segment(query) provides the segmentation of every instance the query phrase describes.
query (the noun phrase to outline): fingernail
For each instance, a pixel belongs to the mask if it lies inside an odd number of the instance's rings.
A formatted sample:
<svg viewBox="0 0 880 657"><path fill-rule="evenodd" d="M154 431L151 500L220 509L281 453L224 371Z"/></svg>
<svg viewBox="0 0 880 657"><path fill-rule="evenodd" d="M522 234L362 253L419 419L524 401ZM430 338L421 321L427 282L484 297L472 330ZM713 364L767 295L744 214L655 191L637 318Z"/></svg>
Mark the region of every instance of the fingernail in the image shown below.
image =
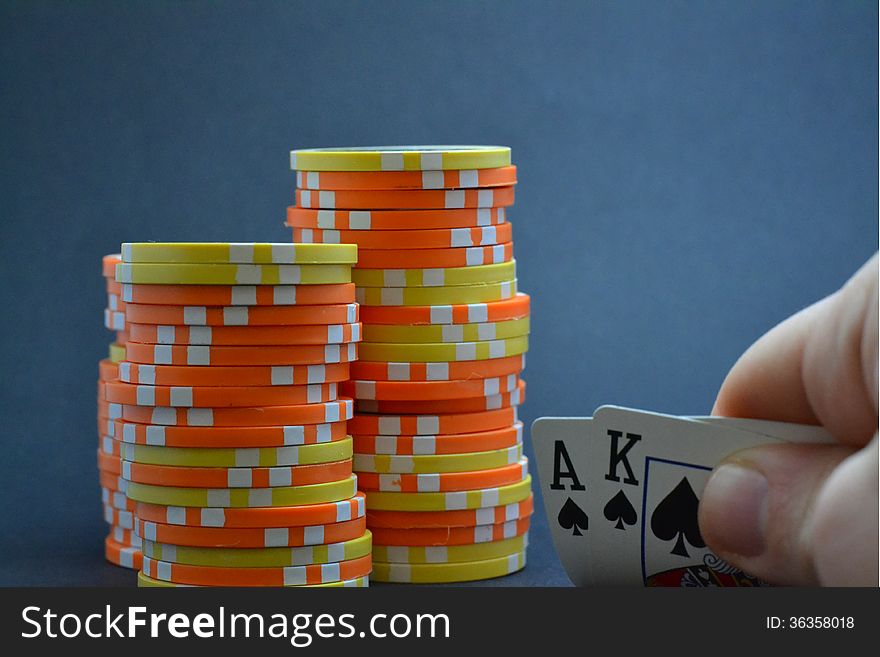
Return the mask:
<svg viewBox="0 0 880 657"><path fill-rule="evenodd" d="M769 486L766 478L756 470L736 464L725 464L715 470L706 485L701 502L704 517L707 521L709 539L716 549L748 557L760 555L765 551L765 532L768 509L768 496Z"/></svg>

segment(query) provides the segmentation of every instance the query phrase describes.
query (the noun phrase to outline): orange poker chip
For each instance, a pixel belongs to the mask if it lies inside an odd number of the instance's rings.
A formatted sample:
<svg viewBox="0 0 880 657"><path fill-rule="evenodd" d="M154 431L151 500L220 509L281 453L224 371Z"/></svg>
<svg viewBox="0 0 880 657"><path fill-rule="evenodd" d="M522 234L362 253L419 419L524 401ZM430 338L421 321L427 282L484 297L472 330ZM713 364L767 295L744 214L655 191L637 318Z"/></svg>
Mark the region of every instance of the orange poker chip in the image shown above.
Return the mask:
<svg viewBox="0 0 880 657"><path fill-rule="evenodd" d="M366 324L433 325L463 324L507 321L528 317L530 313L530 296L523 293L517 293L514 297L486 303L463 304L439 306L382 306L360 307L361 321Z"/></svg>
<svg viewBox="0 0 880 657"><path fill-rule="evenodd" d="M125 494L127 487L127 483L118 473L116 474L106 471L99 471L99 478L100 486L104 488Z"/></svg>
<svg viewBox="0 0 880 657"><path fill-rule="evenodd" d="M118 364L108 359L103 359L99 361L99 381L101 382L114 381L118 379Z"/></svg>
<svg viewBox="0 0 880 657"><path fill-rule="evenodd" d="M494 264L513 260L513 242L506 243L490 246L426 249L388 249L382 250L360 249L357 267L362 268L380 269L397 268L403 269L418 268L450 268Z"/></svg>
<svg viewBox="0 0 880 657"><path fill-rule="evenodd" d="M491 469L433 474L401 474L358 472L358 486L368 494L372 491L417 493L424 492L450 492L472 490L508 485L522 480L528 473L527 459L523 458L517 463Z"/></svg>
<svg viewBox="0 0 880 657"><path fill-rule="evenodd" d="M97 446L99 450L108 455L119 455L119 452L109 445L105 445L105 442L115 442L112 436L112 431L107 432L108 428L112 430L112 422L105 422L104 426L99 429Z"/></svg>
<svg viewBox="0 0 880 657"><path fill-rule="evenodd" d="M367 231L371 230L404 230L416 227L423 229L465 228L496 225L506 223L506 212L505 207L443 210L315 210L288 206L286 226L302 228Z"/></svg>
<svg viewBox="0 0 880 657"><path fill-rule="evenodd" d="M173 285L151 284L116 284L112 286L108 282L108 291L119 295L121 301L128 303L170 305L233 306L316 305L348 304L354 302L355 285L351 283L304 285Z"/></svg>
<svg viewBox="0 0 880 657"><path fill-rule="evenodd" d="M133 529L134 525L134 516L133 512L116 509L111 506L104 505L103 510L105 522L109 525L114 526L118 526L124 529Z"/></svg>
<svg viewBox="0 0 880 657"><path fill-rule="evenodd" d="M414 455L456 454L483 451L491 451L511 447L522 442L523 425L519 421L512 426L483 432L429 436L418 436L352 435L354 453L366 454Z"/></svg>
<svg viewBox="0 0 880 657"><path fill-rule="evenodd" d="M211 365L230 366L284 365L330 364L350 362L357 359L357 343L322 345L254 346L205 346L157 345L138 343L128 343L126 349L126 358L131 362L148 364L165 365L207 366Z"/></svg>
<svg viewBox="0 0 880 657"><path fill-rule="evenodd" d="M127 325L124 311L113 311L108 308L104 308L104 328L118 332L125 332L127 329Z"/></svg>
<svg viewBox="0 0 880 657"><path fill-rule="evenodd" d="M232 427L172 426L130 423L123 420L114 420L113 425L112 440L109 446L118 456L120 443L171 447L214 448L249 448L306 445L338 441L347 437L347 425L345 421L325 423L280 426L240 426Z"/></svg>
<svg viewBox="0 0 880 657"><path fill-rule="evenodd" d="M99 432L97 446L99 452L111 457L117 458L121 456L120 450L112 445L111 443L115 442L112 436L112 431L113 421L109 420L103 428L112 430L110 432L106 432L102 434L99 426ZM100 462L99 460L98 467L101 470Z"/></svg>
<svg viewBox="0 0 880 657"><path fill-rule="evenodd" d="M190 408L146 407L121 404L122 419L134 423L179 426L214 427L219 426L240 427L330 423L350 419L352 415L352 399L343 398L336 401L314 404L262 407L228 408Z"/></svg>
<svg viewBox="0 0 880 657"><path fill-rule="evenodd" d="M112 405L104 399L104 388L105 382L99 382L99 397L97 401L98 411L98 417L112 420L121 417L121 410L116 406Z"/></svg>
<svg viewBox="0 0 880 657"><path fill-rule="evenodd" d="M307 385L303 386L210 387L137 385L121 382L110 382L105 384L105 396L108 402L140 406L189 407L236 407L259 406L286 406L334 401L337 397L337 383Z"/></svg>
<svg viewBox="0 0 880 657"><path fill-rule="evenodd" d="M99 454L119 460L121 459L121 442L113 438L112 435L100 435L99 437L98 448ZM121 474L121 465L119 469ZM109 425L112 426L112 421Z"/></svg>
<svg viewBox="0 0 880 657"><path fill-rule="evenodd" d="M119 510L128 511L134 511L136 503L126 497L125 493L115 488L109 488L102 485L102 503L106 506Z"/></svg>
<svg viewBox="0 0 880 657"><path fill-rule="evenodd" d="M142 555L141 548L125 545L115 540L112 535L108 535L105 539L105 559L111 563L123 567L135 570L140 570L142 566Z"/></svg>
<svg viewBox="0 0 880 657"><path fill-rule="evenodd" d="M129 323L129 340L133 342L155 344L238 346L273 345L318 345L357 342L361 341L361 324L296 325L292 326L184 326Z"/></svg>
<svg viewBox="0 0 880 657"><path fill-rule="evenodd" d="M359 361L351 363L350 370L352 379L401 382L424 382L483 379L520 373L525 367L525 354L501 358L471 361L436 362L432 363L406 362L379 362Z"/></svg>
<svg viewBox="0 0 880 657"><path fill-rule="evenodd" d="M105 309L105 320L108 319L108 313L118 313L124 318L125 312L127 305L123 300L122 302L116 294L109 294L108 297L107 307Z"/></svg>
<svg viewBox="0 0 880 657"><path fill-rule="evenodd" d="M115 279L116 264L121 263L121 254L109 254L102 257L102 277L109 279Z"/></svg>
<svg viewBox="0 0 880 657"><path fill-rule="evenodd" d="M291 486L327 483L349 478L352 472L352 462L350 458L338 461L316 464L290 466L239 468L169 466L136 463L128 461L121 461L122 477L129 481L145 484L162 486L202 488L266 488L278 486Z"/></svg>
<svg viewBox="0 0 880 657"><path fill-rule="evenodd" d="M117 311L124 312L125 307L125 303L121 300L118 294L112 293L108 291L107 309L113 311Z"/></svg>
<svg viewBox="0 0 880 657"><path fill-rule="evenodd" d="M334 563L281 567L223 567L197 566L157 561L144 556L143 563L143 573L149 577L179 584L240 587L261 586L284 586L320 584L358 578L369 575L372 569L371 555L366 555L359 558Z"/></svg>
<svg viewBox="0 0 880 657"><path fill-rule="evenodd" d="M482 412L439 415L357 415L348 422L348 429L352 434L419 435L456 434L493 430L513 425L517 420L516 407Z"/></svg>
<svg viewBox="0 0 880 657"><path fill-rule="evenodd" d="M414 229L404 230L369 231L330 230L293 227L293 238L296 243L357 244L359 249L385 250L422 249L439 249L489 246L508 243L512 240L511 223L505 223L497 226L423 230Z"/></svg>
<svg viewBox="0 0 880 657"><path fill-rule="evenodd" d="M300 189L349 190L437 189L479 188L515 185L517 181L515 165L495 168L470 170L383 171L367 172L343 171L296 171L296 184Z"/></svg>
<svg viewBox="0 0 880 657"><path fill-rule="evenodd" d="M124 344L128 342L129 336L128 331L116 331L116 342L124 346Z"/></svg>
<svg viewBox="0 0 880 657"><path fill-rule="evenodd" d="M121 298L122 284L117 282L115 279L115 273L112 278L106 278L106 290L109 295L114 295Z"/></svg>
<svg viewBox="0 0 880 657"><path fill-rule="evenodd" d="M366 529L366 518L363 516L344 521L327 524L287 526L233 527L186 526L163 524L147 520L137 515L136 520L136 534L143 539L157 542L195 547L239 548L296 547L341 542L354 539L363 535Z"/></svg>
<svg viewBox="0 0 880 657"><path fill-rule="evenodd" d="M126 303L119 294L114 294L108 291L107 296L107 310L114 312L119 312L125 314L125 309Z"/></svg>
<svg viewBox="0 0 880 657"><path fill-rule="evenodd" d="M146 365L124 361L119 364L119 380L128 383L171 386L252 386L303 385L340 382L350 379L350 363L292 366L258 366L222 367Z"/></svg>
<svg viewBox="0 0 880 657"><path fill-rule="evenodd" d="M441 381L413 381L351 380L340 383L340 392L359 401L370 400L421 401L469 398L494 395L515 390L518 384L518 379L515 373L506 376L481 379Z"/></svg>
<svg viewBox="0 0 880 657"><path fill-rule="evenodd" d="M514 186L509 186L482 189L430 190L319 190L296 189L295 197L297 206L302 208L325 209L367 209L388 210L486 208L511 206L514 202Z"/></svg>
<svg viewBox="0 0 880 657"><path fill-rule="evenodd" d="M124 546L132 546L140 548L142 542L140 538L134 533L133 529L115 525L110 525L107 537L108 536L118 543Z"/></svg>
<svg viewBox="0 0 880 657"><path fill-rule="evenodd" d="M197 528L201 527L216 529L245 528L286 527L314 525L336 525L343 522L363 518L365 514L365 502L363 493L358 492L354 497L342 501L287 507L216 508L164 506L146 503L137 503L136 515L140 520L154 523ZM322 529L319 544L349 539L331 538L326 540ZM362 525L360 531L351 539L364 533ZM163 540L147 537L151 540Z"/></svg>
<svg viewBox="0 0 880 657"><path fill-rule="evenodd" d="M441 413L470 413L519 406L525 401L525 381L519 380L516 389L511 392L494 395L455 399L441 400L355 400L355 413L387 413L414 414Z"/></svg>
<svg viewBox="0 0 880 657"><path fill-rule="evenodd" d="M518 519L496 524L471 526L400 528L390 528L370 527L375 545L427 546L454 545L464 545L497 541L515 537L526 533L530 526L530 514Z"/></svg>
<svg viewBox="0 0 880 657"><path fill-rule="evenodd" d="M142 540L131 530L116 526L112 526L108 535L113 540L123 546L131 546L140 549Z"/></svg>
<svg viewBox="0 0 880 657"><path fill-rule="evenodd" d="M129 323L192 326L267 326L349 324L358 322L358 307L357 303L318 305L260 306L230 306L222 307L138 304L129 303L126 309L126 318Z"/></svg>
<svg viewBox="0 0 880 657"><path fill-rule="evenodd" d="M97 464L99 471L103 473L105 472L111 475L119 476L122 472L121 459L118 454L111 454L99 449L97 452Z"/></svg>
<svg viewBox="0 0 880 657"><path fill-rule="evenodd" d="M530 516L534 509L534 499L532 495L518 503L482 508L445 511L395 511L371 510L366 517L375 539L377 529L441 528L445 531L453 527L470 527L499 524Z"/></svg>

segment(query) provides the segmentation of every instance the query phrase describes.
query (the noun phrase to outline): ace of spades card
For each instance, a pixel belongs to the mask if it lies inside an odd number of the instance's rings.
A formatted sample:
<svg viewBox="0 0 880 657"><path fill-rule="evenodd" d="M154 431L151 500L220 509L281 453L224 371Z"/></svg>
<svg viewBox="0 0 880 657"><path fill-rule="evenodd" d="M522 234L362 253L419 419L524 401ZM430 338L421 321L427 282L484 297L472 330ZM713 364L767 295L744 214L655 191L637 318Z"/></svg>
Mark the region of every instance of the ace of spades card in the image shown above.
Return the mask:
<svg viewBox="0 0 880 657"><path fill-rule="evenodd" d="M586 511L589 496L592 492L587 481L587 453L590 436L590 418L555 418L549 417L536 420L532 425L531 436L536 456L541 490L554 544L557 552L567 573L574 584L582 587L592 583L591 559L589 545L589 535L599 517L589 515Z"/></svg>
<svg viewBox="0 0 880 657"><path fill-rule="evenodd" d="M724 586L755 585L757 581L723 562L707 548L700 534L696 518L699 499L712 468L726 456L740 449L780 441L773 437L676 417L610 406L597 409L591 423L586 462L587 475L584 479L588 492L585 509L592 523L588 534L591 581L597 585L625 585Z"/></svg>

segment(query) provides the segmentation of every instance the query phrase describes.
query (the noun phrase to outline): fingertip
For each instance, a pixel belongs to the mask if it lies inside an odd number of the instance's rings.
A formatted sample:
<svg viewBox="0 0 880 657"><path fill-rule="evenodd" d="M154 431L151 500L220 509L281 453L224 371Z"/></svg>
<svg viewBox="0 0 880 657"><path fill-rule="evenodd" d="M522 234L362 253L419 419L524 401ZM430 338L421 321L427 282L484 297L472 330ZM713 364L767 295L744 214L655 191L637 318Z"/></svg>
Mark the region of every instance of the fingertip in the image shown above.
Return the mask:
<svg viewBox="0 0 880 657"><path fill-rule="evenodd" d="M716 555L744 572L771 583L810 585L818 582L815 564L816 546L807 530L810 526L816 498L829 475L853 450L845 447L822 445L800 445L783 443L751 448L734 454L716 467L702 492L698 518L703 538ZM846 557L837 553L837 560ZM847 502L837 499L836 504Z"/></svg>
<svg viewBox="0 0 880 657"><path fill-rule="evenodd" d="M814 546L816 570L821 584L831 586L876 586L880 577L880 564L878 558L878 515L880 504L878 497L878 443L876 435L870 445L846 458L828 478L817 497L809 526L805 530L808 542Z"/></svg>
<svg viewBox="0 0 880 657"><path fill-rule="evenodd" d="M699 509L699 521L703 538L723 556L739 555L743 557L751 557L761 555L766 550L766 528L769 486L766 478L757 470L745 466L735 461L722 464L713 471L704 490Z"/></svg>
<svg viewBox="0 0 880 657"><path fill-rule="evenodd" d="M827 300L824 300L787 319L764 335L747 350L734 365L725 379L718 393L712 414L729 417L739 417L811 424L817 423L805 388L802 373L803 356L808 336L815 317Z"/></svg>

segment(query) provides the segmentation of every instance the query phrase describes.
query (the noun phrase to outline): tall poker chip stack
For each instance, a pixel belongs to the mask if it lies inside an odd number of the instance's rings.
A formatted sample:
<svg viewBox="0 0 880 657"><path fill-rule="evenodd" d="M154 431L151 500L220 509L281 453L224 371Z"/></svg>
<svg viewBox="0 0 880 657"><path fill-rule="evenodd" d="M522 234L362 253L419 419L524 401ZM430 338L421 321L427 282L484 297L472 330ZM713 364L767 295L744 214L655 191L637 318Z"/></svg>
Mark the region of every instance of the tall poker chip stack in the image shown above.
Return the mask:
<svg viewBox="0 0 880 657"><path fill-rule="evenodd" d="M118 380L118 362L124 358L126 342L128 338L124 303L121 299L119 284L115 280L115 269L120 260L120 254L109 254L102 259L102 272L106 282L108 301L104 313L104 324L107 329L116 332L116 341L110 345L108 357L99 361L98 402L98 442L97 459L102 497L103 517L111 528L104 541L105 557L111 563L136 570L140 569L142 564L141 541L133 532L134 526L133 503L128 500L124 492L125 484L119 477L121 473L118 458L113 457L113 416L110 405L105 398L105 386Z"/></svg>
<svg viewBox="0 0 880 657"><path fill-rule="evenodd" d="M474 581L506 575L524 567L533 502L527 461L522 452L522 425L517 418L517 406L524 400L525 384L521 378L529 331L529 297L517 291L511 227L505 209L513 203L516 168L510 165L510 148L471 146L296 150L290 154L297 181L296 204L286 212L294 243L356 243L359 259L353 273L364 328L359 361L351 366L352 378L340 389L355 398L355 415L349 425L354 441L354 465L367 501L367 525L373 533L373 581L418 583Z"/></svg>
<svg viewBox="0 0 880 657"><path fill-rule="evenodd" d="M128 500L135 504L135 533L143 541L143 565L137 581L142 586L366 586L371 568L371 534L366 528L364 499L352 470L352 441L345 426L353 411L352 399L338 396L339 383L348 380L361 335L350 265L356 261L356 246L234 243L125 243L115 274L126 309L128 342L118 381L105 383L104 392L113 421L112 450Z"/></svg>

